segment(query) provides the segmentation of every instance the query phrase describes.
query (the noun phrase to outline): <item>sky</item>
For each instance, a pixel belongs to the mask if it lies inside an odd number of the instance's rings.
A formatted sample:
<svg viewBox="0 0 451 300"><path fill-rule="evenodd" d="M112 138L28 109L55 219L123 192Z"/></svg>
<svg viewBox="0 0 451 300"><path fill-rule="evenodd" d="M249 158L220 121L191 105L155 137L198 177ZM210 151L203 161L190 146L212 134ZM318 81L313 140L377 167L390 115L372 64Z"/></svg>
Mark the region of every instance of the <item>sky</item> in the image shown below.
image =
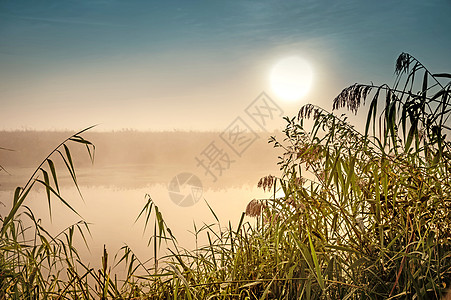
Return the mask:
<svg viewBox="0 0 451 300"><path fill-rule="evenodd" d="M181 1L117 1L113 0L43 1L0 0L0 130L78 130L97 123L100 131L129 129L138 130L223 130L238 117L244 118L246 108L264 92L278 106L283 115L294 116L304 103L314 103L330 111L333 98L344 88L356 82L381 84L393 82L394 61L401 52L409 52L434 72L451 72L451 24L451 0L412 1L370 1L364 0L342 1L323 0L279 1ZM300 57L310 64L313 74L312 84L305 97L293 102L282 101L270 88L270 71L278 61L291 56ZM266 130L278 129L284 123L279 120Z"/></svg>

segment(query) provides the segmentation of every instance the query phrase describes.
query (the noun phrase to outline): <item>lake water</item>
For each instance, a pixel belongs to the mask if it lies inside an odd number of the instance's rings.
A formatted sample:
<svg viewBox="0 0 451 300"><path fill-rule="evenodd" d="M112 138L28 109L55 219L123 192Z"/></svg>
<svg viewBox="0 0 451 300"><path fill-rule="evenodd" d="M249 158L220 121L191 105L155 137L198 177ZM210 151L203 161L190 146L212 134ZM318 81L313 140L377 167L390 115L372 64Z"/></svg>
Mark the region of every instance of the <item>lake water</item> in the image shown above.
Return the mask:
<svg viewBox="0 0 451 300"><path fill-rule="evenodd" d="M170 198L166 185L156 184L140 188L128 189L116 187L88 186L80 186L84 201L80 197L75 187L64 186L62 194L79 213L90 225L91 236L87 238L90 249L90 253L82 244L82 240L78 239L79 248L82 258L95 266L99 266L104 243L110 253L116 253L124 244L129 245L138 256L144 260L153 257L153 248L146 245L153 232L153 221L148 227L144 234L144 218L135 223L136 218L147 201L146 194L150 195L160 210L166 222L176 237L180 246L192 250L195 246L195 239L193 234L194 222L199 229L204 223L209 224L216 223L215 219L204 200L206 200L219 218L222 226L227 226L229 221L236 227L248 202L254 198L262 198L270 195L255 187L245 186L238 188L230 188L222 190L216 190L208 189L203 191L203 199L190 207L183 207L175 204ZM59 202L55 201L52 207L52 219L49 215L46 195L44 189L38 189L30 194L25 204L31 208L37 218L41 218L43 225L53 233L59 232L69 225L79 221L80 217L76 215ZM0 198L3 203L8 203L13 196L13 191L0 191ZM199 242L206 242L202 238ZM6 211L5 206L1 209Z"/></svg>
<svg viewBox="0 0 451 300"><path fill-rule="evenodd" d="M220 220L222 228L228 226L229 220L235 228L249 201L255 198L268 198L272 194L256 187L260 178L269 174L278 175L277 155L264 139L247 153L241 156L229 156L233 161L228 167L221 170L213 168L214 174L207 172L196 159L209 143L209 139L204 138L198 147L191 146L191 150L179 138L173 145L181 150L171 155L160 148L157 154L166 153L167 157L157 156L155 150L143 154L137 159L142 163L136 163L135 151L130 151L128 156L123 147L104 146L97 150L98 160L92 165L87 164L82 160L76 168L82 199L62 164L57 165L61 194L90 225L91 236L87 237L89 250L84 247L81 238L76 239L81 258L96 268L100 267L104 244L112 257L123 245L128 245L142 261L153 258L153 246L148 247L147 243L153 232L153 221L144 233L144 219L134 222L147 201L146 194L150 196L159 208L167 224L177 239L179 246L189 249L195 249L194 224L199 228L206 224L217 223L206 202L207 201ZM54 234L81 219L58 201L56 197L52 197L52 218L50 219L45 189L36 185L24 204L30 207L36 217L42 220L42 224ZM11 206L15 186L24 186L34 169L23 165L37 165L34 161L26 162L35 152L25 155L24 161L18 159L16 164L9 164L15 157L2 156L2 164L10 174L0 171L0 200L4 205L0 205L0 214L4 216ZM184 206L174 202L173 187L169 183L181 173L195 174L202 186L196 195L198 201L192 205ZM192 186L186 184L178 193L183 195L190 193ZM42 158L47 150L37 144L36 148L43 154L35 156ZM205 243L206 239L201 236L197 243ZM252 222L250 218L245 219Z"/></svg>

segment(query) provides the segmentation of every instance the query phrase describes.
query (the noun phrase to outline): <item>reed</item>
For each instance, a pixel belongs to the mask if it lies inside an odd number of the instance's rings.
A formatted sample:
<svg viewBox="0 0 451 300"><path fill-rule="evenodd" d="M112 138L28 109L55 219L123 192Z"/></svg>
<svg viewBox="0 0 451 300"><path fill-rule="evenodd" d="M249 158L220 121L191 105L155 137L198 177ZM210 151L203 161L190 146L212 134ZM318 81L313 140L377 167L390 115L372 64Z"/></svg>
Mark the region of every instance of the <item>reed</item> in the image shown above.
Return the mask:
<svg viewBox="0 0 451 300"><path fill-rule="evenodd" d="M52 154L59 154L76 184L75 169L66 143L70 141L86 144L90 153L92 144L76 134L56 148L37 170L43 179L33 178L24 188L16 190L12 209L8 216L2 217L0 269L1 299L37 298L80 299L441 299L451 284L451 226L450 143L448 139L451 89L451 74L433 74L411 55L402 52L396 63L396 79L393 86L356 84L343 90L333 101L333 110L344 108L356 113L365 102L370 102L364 133L359 132L343 118L310 104L303 106L296 117L286 119L285 138L281 140L271 137L269 142L282 151L279 162L281 175L263 177L258 185L274 194L268 199L255 199L251 201L237 224L222 224L210 207L216 222L194 229L194 239L204 234L209 242L192 250L181 248L153 199L146 194L147 202L136 219L144 219L146 229L151 230L149 244L155 257L144 262L127 246L122 247L112 261L105 248L100 269L95 270L79 259L72 241L75 232L85 235L89 227L82 221L69 227L59 235L50 236L23 203L34 183L45 185L50 210L51 196L69 206L59 195L56 171L51 162ZM112 270L121 266L127 270L125 279L117 280ZM32 220L34 225L26 228L21 220L25 217ZM283 197L276 197L277 191L283 191Z"/></svg>

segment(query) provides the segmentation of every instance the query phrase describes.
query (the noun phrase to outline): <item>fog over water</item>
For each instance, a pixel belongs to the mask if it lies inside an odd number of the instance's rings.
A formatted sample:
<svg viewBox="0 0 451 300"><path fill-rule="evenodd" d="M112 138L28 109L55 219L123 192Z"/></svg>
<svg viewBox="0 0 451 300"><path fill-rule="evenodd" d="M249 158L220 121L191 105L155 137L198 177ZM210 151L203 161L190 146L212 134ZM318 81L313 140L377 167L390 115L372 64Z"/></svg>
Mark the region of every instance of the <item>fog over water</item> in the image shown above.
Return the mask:
<svg viewBox="0 0 451 300"><path fill-rule="evenodd" d="M84 137L96 145L95 161L92 165L83 144L69 143L83 200L58 156L53 156L57 171L62 196L71 204L90 225L92 236L87 238L91 252L83 246L82 238L76 238L81 256L95 266L99 266L104 243L111 254L115 254L124 244L129 245L138 256L144 260L153 257L153 247L147 247L147 243L153 232L153 222L144 233L144 218L135 222L149 195L161 211L166 222L176 237L181 247L192 249L197 245L193 233L195 223L198 230L205 224L215 223L215 219L207 205L206 200L220 219L221 226L237 226L241 216L248 202L255 198L269 198L271 194L256 187L260 178L269 174L280 175L277 156L282 153L267 142L270 136L278 133L259 132L258 137L240 156L233 153L218 138L218 132L147 132L124 131L120 132L87 132ZM66 132L17 131L13 132L0 132L0 145L16 151L1 151L0 164L7 170L0 172L0 213L3 217L11 207L15 187L24 185L35 169L53 148L72 133ZM36 184L25 203L50 232L57 233L81 219L52 196L52 218L50 219L45 189ZM180 173L190 173L198 178L202 186L197 202L189 206L182 206L171 200L169 183ZM223 169L212 168L209 173L199 162L206 152L211 154L211 143L221 150ZM231 164L226 165L225 152ZM201 236L197 243L206 242ZM186 189L181 189L180 194L186 193Z"/></svg>

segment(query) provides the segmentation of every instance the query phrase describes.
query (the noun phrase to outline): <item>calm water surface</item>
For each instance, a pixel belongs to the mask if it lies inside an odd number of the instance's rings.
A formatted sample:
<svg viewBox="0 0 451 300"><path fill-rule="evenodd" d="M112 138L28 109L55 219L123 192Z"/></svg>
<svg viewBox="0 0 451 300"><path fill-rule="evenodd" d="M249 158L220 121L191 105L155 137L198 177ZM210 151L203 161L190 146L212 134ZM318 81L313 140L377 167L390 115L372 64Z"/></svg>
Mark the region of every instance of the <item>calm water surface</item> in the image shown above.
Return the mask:
<svg viewBox="0 0 451 300"><path fill-rule="evenodd" d="M92 166L83 144L70 144L80 189L84 199L79 196L64 165L58 156L52 158L55 162L62 195L90 226L91 235L87 237L89 252L83 245L83 241L79 236L76 242L82 259L96 268L100 267L104 244L112 257L124 245L129 245L142 262L154 257L153 248L146 245L153 232L153 220L144 233L144 219L135 221L146 202L146 194L150 196L159 208L167 224L177 238L179 246L189 249L195 249L194 224L199 228L206 224L217 223L205 201L209 203L220 220L222 227L228 227L229 220L236 228L248 202L255 198L268 198L271 194L256 187L260 178L270 174L279 176L278 153L267 141L269 133L259 133L259 137L244 153L234 154L219 137L219 133L192 133L186 132L162 133L119 132L115 133L91 133L88 137L96 146L96 159ZM0 162L10 174L0 171L0 215L5 216L11 206L15 187L24 185L44 157L69 134L58 132L0 132L0 146L5 146L16 151L3 151ZM65 207L53 196L52 215L50 219L45 190L36 184L25 203L50 233L57 234L81 218ZM174 177L183 172L194 173L199 179L203 188L201 199L192 206L182 207L172 201L168 191L169 184ZM199 158L206 160L215 156L216 162L222 163L223 170L214 169L216 180L199 164ZM202 234L197 243L206 243L206 238ZM181 192L186 194L190 189L185 186ZM212 153L213 149L220 152Z"/></svg>
<svg viewBox="0 0 451 300"><path fill-rule="evenodd" d="M141 166L134 168L127 166L127 168L90 169L80 169L78 173L83 200L79 195L77 189L63 178L64 183L60 188L63 196L79 213L90 225L91 236L87 237L89 250L84 246L81 238L76 239L81 257L95 267L100 267L103 245L106 245L111 257L124 245L130 246L138 257L144 261L154 256L152 244L149 248L147 244L153 232L153 221L144 233L144 219L134 222L147 201L146 195L150 195L162 213L167 224L177 238L179 246L189 249L195 248L196 242L193 232L195 223L198 229L205 224L217 223L205 201L208 202L220 220L222 227L227 227L229 220L233 226L237 226L242 213L245 209L248 202L252 199L270 197L271 194L262 190L255 184L245 184L238 171L223 180L226 184L219 182L214 183L206 177L201 177L203 185L203 194L201 200L189 207L183 207L176 204L171 200L168 190L168 184L171 178L167 177L167 183L150 182L152 176L145 172L140 172ZM61 231L68 226L80 220L80 217L72 212L53 197L52 218L50 219L46 195L43 188L36 186L27 199L26 203L49 231L55 234ZM0 208L0 214L5 215L10 207L14 192L14 188L3 188L0 192L0 201L4 204ZM126 182L136 182L130 178L147 178L150 183L144 186L135 186ZM18 180L15 176L6 176L2 174L2 180L3 186L9 186L8 182ZM9 171L13 174L29 174L32 170L22 169ZM109 185L105 185L105 178L124 178L123 183L118 179ZM206 242L202 234L197 242L201 244ZM259 174L255 174L254 182L258 182Z"/></svg>

